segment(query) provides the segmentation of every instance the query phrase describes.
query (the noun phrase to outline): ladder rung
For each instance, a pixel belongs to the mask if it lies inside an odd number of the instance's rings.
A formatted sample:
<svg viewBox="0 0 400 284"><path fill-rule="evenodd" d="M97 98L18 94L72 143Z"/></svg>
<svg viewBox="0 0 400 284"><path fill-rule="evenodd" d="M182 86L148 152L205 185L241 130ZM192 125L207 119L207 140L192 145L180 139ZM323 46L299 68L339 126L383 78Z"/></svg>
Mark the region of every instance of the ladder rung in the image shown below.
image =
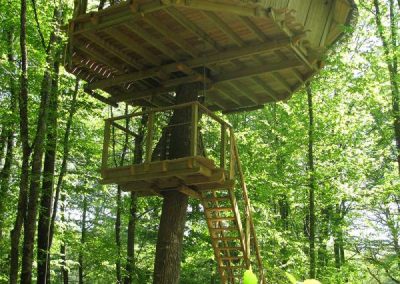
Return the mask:
<svg viewBox="0 0 400 284"><path fill-rule="evenodd" d="M230 270L236 269L247 268L246 266L242 265L240 266L220 266L221 269Z"/></svg>
<svg viewBox="0 0 400 284"><path fill-rule="evenodd" d="M216 207L212 208L206 208L206 211L231 211L235 210L231 207Z"/></svg>
<svg viewBox="0 0 400 284"><path fill-rule="evenodd" d="M230 198L228 197L215 197L213 198L203 198L203 201L206 202L215 202L226 201L230 201Z"/></svg>
<svg viewBox="0 0 400 284"><path fill-rule="evenodd" d="M241 247L216 247L216 249L221 250L219 251L225 250L229 251L236 250L243 251L243 248Z"/></svg>
<svg viewBox="0 0 400 284"><path fill-rule="evenodd" d="M231 220L231 221L236 219L236 218L232 216L233 217L224 217L212 218L208 218L208 221L214 222L219 221L227 221Z"/></svg>
<svg viewBox="0 0 400 284"><path fill-rule="evenodd" d="M237 260L241 260L245 258L242 257L221 257L219 258L224 261Z"/></svg>
<svg viewBox="0 0 400 284"><path fill-rule="evenodd" d="M236 227L227 227L223 228L212 228L210 229L214 232L231 231L238 231L238 228Z"/></svg>
<svg viewBox="0 0 400 284"><path fill-rule="evenodd" d="M238 240L242 239L238 236L239 237L216 237L212 238L215 240L230 241L234 240Z"/></svg>

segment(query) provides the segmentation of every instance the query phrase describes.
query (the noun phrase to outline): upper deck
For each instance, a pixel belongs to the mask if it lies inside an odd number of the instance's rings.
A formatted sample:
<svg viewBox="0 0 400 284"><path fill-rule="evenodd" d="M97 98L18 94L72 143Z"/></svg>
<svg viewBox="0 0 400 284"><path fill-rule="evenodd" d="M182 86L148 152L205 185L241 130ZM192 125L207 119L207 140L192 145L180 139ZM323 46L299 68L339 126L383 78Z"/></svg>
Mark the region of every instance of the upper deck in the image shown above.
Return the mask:
<svg viewBox="0 0 400 284"><path fill-rule="evenodd" d="M170 0L139 0L123 2L97 12L92 12L78 16L69 23L69 59L67 65L67 70L88 82L88 90L102 89L110 95L109 101L115 103L124 101L134 105L158 107L173 105L175 88L181 84L199 81L204 86L200 95L205 97L203 103L212 110L232 111L258 107L268 102L284 100L290 97L292 93L323 66L322 58L326 51L343 34L343 26L348 24L355 9L350 0L268 0L264 1L192 0L188 1Z"/></svg>

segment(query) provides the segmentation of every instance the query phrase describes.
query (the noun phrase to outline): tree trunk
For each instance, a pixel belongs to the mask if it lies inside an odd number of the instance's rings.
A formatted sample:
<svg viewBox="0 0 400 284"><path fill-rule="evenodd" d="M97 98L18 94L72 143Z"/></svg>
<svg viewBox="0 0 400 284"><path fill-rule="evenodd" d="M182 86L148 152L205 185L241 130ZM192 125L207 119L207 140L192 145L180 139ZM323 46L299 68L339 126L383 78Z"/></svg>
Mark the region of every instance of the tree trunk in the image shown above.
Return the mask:
<svg viewBox="0 0 400 284"><path fill-rule="evenodd" d="M22 160L20 180L19 186L18 207L17 214L13 229L11 232L10 266L10 273L9 278L10 284L17 284L19 261L19 242L25 214L26 213L27 197L29 182L29 162L31 151L29 144L28 115L27 107L28 103L28 85L27 62L26 33L26 13L27 5L26 0L21 0L20 23L20 38L21 60L20 90L19 97L19 110L20 136L22 147Z"/></svg>
<svg viewBox="0 0 400 284"><path fill-rule="evenodd" d="M83 259L83 251L85 246L86 238L86 225L87 205L87 199L86 195L84 195L83 206L83 211L81 229L81 246L79 254L79 261L78 259L79 265L79 284L83 284L84 275L83 270L84 272Z"/></svg>
<svg viewBox="0 0 400 284"><path fill-rule="evenodd" d="M316 276L316 271L315 248L315 186L315 175L313 150L314 142L314 123L313 110L312 91L311 86L307 82L306 87L308 102L309 123L308 140L308 160L309 182L309 256L310 262L309 273L309 277L313 280Z"/></svg>
<svg viewBox="0 0 400 284"><path fill-rule="evenodd" d="M121 218L121 214L122 204L121 199L122 191L121 193L121 188L118 184L117 191L117 209L115 225L115 238L117 249L116 271L117 283L122 283L121 270Z"/></svg>
<svg viewBox="0 0 400 284"><path fill-rule="evenodd" d="M11 121L6 124L3 129L4 133L6 150L4 165L0 173L0 212L3 212L0 215L0 239L4 238L3 237L3 222L6 200L8 198L11 172L11 168L14 156L15 132L14 130L15 128L14 118L12 117ZM7 55L8 61L12 74L15 74L15 59L13 47L14 35L14 30L11 28L7 33L7 40L8 50ZM16 113L17 104L16 103L17 98L15 82L11 75L9 80L10 102L10 109L12 113Z"/></svg>
<svg viewBox="0 0 400 284"><path fill-rule="evenodd" d="M155 284L175 284L179 283L180 275L180 266L184 231L188 202L188 196L175 190L164 192L164 198L157 242L153 282ZM170 159L174 159L187 156L190 156L190 126L180 126L172 128L170 143ZM197 101L197 92L201 87L199 83L195 83L184 85L179 87L176 93L176 100L177 104L193 101ZM172 124L176 124L191 121L191 109L179 109L175 111L171 120Z"/></svg>
<svg viewBox="0 0 400 284"><path fill-rule="evenodd" d="M58 100L58 86L59 60L58 61L59 54L54 64L54 76L52 84L52 93L49 108L48 128L47 137L47 141L43 172L42 193L39 211L38 231L37 246L38 244L37 257L37 284L48 283L50 280L49 245L50 221L53 199L54 174L56 157L57 137L57 122Z"/></svg>
<svg viewBox="0 0 400 284"><path fill-rule="evenodd" d="M61 259L62 259L61 271L63 282L64 284L68 284L69 282L69 273L66 262L66 240L64 236L63 237L60 248ZM61 214L61 222L65 224L65 215L66 199L66 195L62 193L61 198L61 204L60 208Z"/></svg>
<svg viewBox="0 0 400 284"><path fill-rule="evenodd" d="M50 234L49 249L51 248L54 232L55 220L57 215L58 205L59 200L64 178L67 172L67 164L69 156L70 145L69 144L69 140L73 118L76 111L77 96L79 88L79 79L76 79L75 87L72 96L71 104L68 118L66 124L66 128L63 140L63 153L61 165L57 182L56 190L55 191L53 209L50 226Z"/></svg>

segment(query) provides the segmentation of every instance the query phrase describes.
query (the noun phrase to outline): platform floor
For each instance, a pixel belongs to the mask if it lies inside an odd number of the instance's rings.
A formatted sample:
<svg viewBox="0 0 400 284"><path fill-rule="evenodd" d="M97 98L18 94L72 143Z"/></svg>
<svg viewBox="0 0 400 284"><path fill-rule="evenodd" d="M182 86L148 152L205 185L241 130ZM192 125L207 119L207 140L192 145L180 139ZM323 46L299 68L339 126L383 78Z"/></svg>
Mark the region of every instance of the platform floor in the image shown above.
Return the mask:
<svg viewBox="0 0 400 284"><path fill-rule="evenodd" d="M160 195L162 191L175 190L179 190L190 195L194 196L204 190L230 188L233 186L233 181L228 179L224 169L216 167L212 160L200 156L188 157L171 160L166 160L114 168L102 169L102 184L117 184L121 186L123 191L136 191L141 196Z"/></svg>

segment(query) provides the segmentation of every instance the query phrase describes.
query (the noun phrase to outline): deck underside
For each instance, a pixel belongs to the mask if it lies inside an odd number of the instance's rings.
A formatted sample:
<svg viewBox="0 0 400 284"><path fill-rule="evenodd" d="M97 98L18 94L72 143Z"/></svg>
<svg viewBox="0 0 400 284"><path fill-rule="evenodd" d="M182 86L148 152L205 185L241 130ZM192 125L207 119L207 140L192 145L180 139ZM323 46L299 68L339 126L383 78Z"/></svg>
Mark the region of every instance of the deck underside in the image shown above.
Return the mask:
<svg viewBox="0 0 400 284"><path fill-rule="evenodd" d="M306 80L321 68L321 58L326 46L332 43L341 33L337 26L344 23L350 11L344 0L331 1L332 9L313 10L315 19L307 20L303 23L299 20L300 6L294 11L287 8L276 9L263 7L249 2L213 0L205 1L162 1L141 0L125 2L98 12L79 16L70 23L69 38L69 60L67 69L78 77L87 81L89 90L100 89L110 94L110 103L127 102L134 105L151 106L174 105L174 91L178 85L197 81L203 83L203 89L200 95L204 96L204 104L211 109L229 111L258 107L268 102L285 100ZM319 32L310 37L306 25L312 25L314 20ZM344 7L338 20L336 13L340 5Z"/></svg>
<svg viewBox="0 0 400 284"><path fill-rule="evenodd" d="M112 168L102 170L103 184L117 184L121 186L124 191L133 191L138 192L139 196L160 195L161 191L172 190L179 190L187 194L195 197L199 192L204 190L229 188L233 186L233 182L228 180L223 169L216 168L212 161L203 157L198 156L194 157L188 157L172 160L167 160L128 166Z"/></svg>

